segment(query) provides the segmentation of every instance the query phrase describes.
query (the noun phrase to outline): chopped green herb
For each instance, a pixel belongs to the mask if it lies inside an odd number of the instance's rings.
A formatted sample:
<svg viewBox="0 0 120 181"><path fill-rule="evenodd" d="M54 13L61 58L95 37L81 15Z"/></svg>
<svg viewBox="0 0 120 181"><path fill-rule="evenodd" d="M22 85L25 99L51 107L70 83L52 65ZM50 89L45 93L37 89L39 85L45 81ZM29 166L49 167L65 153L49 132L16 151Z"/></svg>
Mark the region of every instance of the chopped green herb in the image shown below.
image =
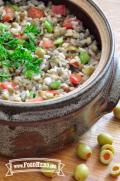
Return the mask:
<svg viewBox="0 0 120 181"><path fill-rule="evenodd" d="M23 64L25 60L30 60L28 61L32 60L32 56L31 52L24 48L23 47L21 44L20 46L18 46L15 50L12 55L12 57L15 61L18 60L23 60Z"/></svg>
<svg viewBox="0 0 120 181"><path fill-rule="evenodd" d="M25 41L24 40L23 46L29 50L31 50L33 53L36 49L36 42L35 37L31 32L30 35L29 33L27 37L29 38Z"/></svg>
<svg viewBox="0 0 120 181"><path fill-rule="evenodd" d="M36 96L36 95L32 90L31 92L30 90L29 95L31 98L35 98Z"/></svg>
<svg viewBox="0 0 120 181"><path fill-rule="evenodd" d="M33 77L34 73L34 71L32 70L28 70L25 72L25 76L30 79Z"/></svg>
<svg viewBox="0 0 120 181"><path fill-rule="evenodd" d="M0 82L4 82L2 81L9 79L10 75L9 74L4 72L0 72Z"/></svg>
<svg viewBox="0 0 120 181"><path fill-rule="evenodd" d="M8 56L7 51L2 44L1 46L0 44L0 61L2 61L6 60Z"/></svg>
<svg viewBox="0 0 120 181"><path fill-rule="evenodd" d="M13 38L12 34L8 32L4 32L0 37L0 44L3 44L13 39Z"/></svg>
<svg viewBox="0 0 120 181"><path fill-rule="evenodd" d="M20 44L20 40L18 39L13 39L11 40L7 43L5 45L12 49L18 48L16 47Z"/></svg>
<svg viewBox="0 0 120 181"><path fill-rule="evenodd" d="M19 11L20 10L19 6L18 6L15 4L11 6L15 11Z"/></svg>
<svg viewBox="0 0 120 181"><path fill-rule="evenodd" d="M8 26L2 23L0 23L0 34L4 33L7 29L8 31Z"/></svg>
<svg viewBox="0 0 120 181"><path fill-rule="evenodd" d="M20 67L22 67L22 73L28 78L32 78L33 75L36 74L40 73L40 64L42 63L42 59L33 56L31 52L35 52L36 48L36 35L41 32L38 29L37 25L33 24L30 25L27 25L25 31L28 38L26 40L22 39L15 38L10 32L3 32L0 37L0 66L5 67L7 67L17 69ZM0 74L2 78L2 79L8 77L6 74ZM6 31L6 30L3 25L3 28L2 26L2 22L1 25L1 31Z"/></svg>
<svg viewBox="0 0 120 181"><path fill-rule="evenodd" d="M35 23L31 23L33 24L27 25L25 26L24 33L29 34L30 33L34 33L32 34L36 35L40 34L40 31L38 27Z"/></svg>

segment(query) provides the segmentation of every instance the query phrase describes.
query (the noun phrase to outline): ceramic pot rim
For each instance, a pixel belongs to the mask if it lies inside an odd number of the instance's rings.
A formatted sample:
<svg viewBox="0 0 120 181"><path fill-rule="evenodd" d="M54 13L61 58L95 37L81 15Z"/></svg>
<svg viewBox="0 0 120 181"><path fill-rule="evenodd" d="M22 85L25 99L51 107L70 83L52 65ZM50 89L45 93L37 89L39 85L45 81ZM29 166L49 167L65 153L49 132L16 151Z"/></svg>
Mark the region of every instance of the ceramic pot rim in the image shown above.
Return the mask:
<svg viewBox="0 0 120 181"><path fill-rule="evenodd" d="M48 100L40 103L30 103L14 102L10 101L0 100L0 106L8 107L23 108L42 107L42 109L50 106L60 104L66 102L68 100L73 99L79 95L81 95L87 91L99 81L103 76L108 69L110 65L114 54L115 48L115 44L113 35L111 27L106 17L103 12L93 0L88 0L89 3L97 10L99 14L102 18L103 19L106 26L107 30L109 34L109 39L110 37L111 43L109 53L108 60L106 66L104 66L102 72L92 81L84 87L83 88L79 87L75 89L78 91L74 92L73 91L69 93L64 96L62 96L59 98L54 99L49 101Z"/></svg>

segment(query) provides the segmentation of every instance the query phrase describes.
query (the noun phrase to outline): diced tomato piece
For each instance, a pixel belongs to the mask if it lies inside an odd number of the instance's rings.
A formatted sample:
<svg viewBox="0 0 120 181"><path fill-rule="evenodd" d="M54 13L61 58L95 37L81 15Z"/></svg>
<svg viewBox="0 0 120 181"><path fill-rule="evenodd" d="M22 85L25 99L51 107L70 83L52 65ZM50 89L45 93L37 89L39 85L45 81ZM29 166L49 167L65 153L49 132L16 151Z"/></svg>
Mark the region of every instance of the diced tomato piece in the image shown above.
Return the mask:
<svg viewBox="0 0 120 181"><path fill-rule="evenodd" d="M69 91L70 93L70 89L69 86L65 85L62 85L61 87L64 91L68 93Z"/></svg>
<svg viewBox="0 0 120 181"><path fill-rule="evenodd" d="M6 22L10 22L12 19L10 15L6 15L3 17L3 21Z"/></svg>
<svg viewBox="0 0 120 181"><path fill-rule="evenodd" d="M43 41L42 46L47 49L55 47L54 46L54 45L53 41L48 39L48 40Z"/></svg>
<svg viewBox="0 0 120 181"><path fill-rule="evenodd" d="M73 85L77 85L81 82L82 78L83 77L79 74L71 74L70 77L70 81Z"/></svg>
<svg viewBox="0 0 120 181"><path fill-rule="evenodd" d="M79 19L75 19L68 17L66 18L65 19L63 23L63 27L65 27L67 29L74 29L73 22L77 22L80 23L80 20Z"/></svg>
<svg viewBox="0 0 120 181"><path fill-rule="evenodd" d="M36 18L40 18L44 17L45 13L44 15L44 11L38 8L34 7L30 7L28 10L28 16L34 19Z"/></svg>
<svg viewBox="0 0 120 181"><path fill-rule="evenodd" d="M9 22L13 20L14 18L14 10L10 7L6 7L4 8L5 14L2 18L3 21L5 22Z"/></svg>
<svg viewBox="0 0 120 181"><path fill-rule="evenodd" d="M65 16L67 11L65 5L53 5L52 8L52 12L56 14L59 14Z"/></svg>
<svg viewBox="0 0 120 181"><path fill-rule="evenodd" d="M72 20L72 18L67 18L69 17L65 18L64 22L63 23L63 27L65 27L67 29L73 29Z"/></svg>
<svg viewBox="0 0 120 181"><path fill-rule="evenodd" d="M54 95L58 95L58 91L54 90L48 90L50 91L46 91L53 94Z"/></svg>
<svg viewBox="0 0 120 181"><path fill-rule="evenodd" d="M16 37L14 38L22 39L23 38L23 34L18 34L14 35Z"/></svg>
<svg viewBox="0 0 120 181"><path fill-rule="evenodd" d="M79 66L79 62L75 61L73 61L71 60L69 64L73 66L74 68L78 68Z"/></svg>
<svg viewBox="0 0 120 181"><path fill-rule="evenodd" d="M12 86L15 90L17 86L11 82L3 82L5 83L1 82L0 84L0 88L4 89L8 89L10 87L8 86Z"/></svg>
<svg viewBox="0 0 120 181"><path fill-rule="evenodd" d="M35 103L39 102L43 102L45 100L41 97L37 97L39 98L36 98L28 100L28 102L32 102Z"/></svg>

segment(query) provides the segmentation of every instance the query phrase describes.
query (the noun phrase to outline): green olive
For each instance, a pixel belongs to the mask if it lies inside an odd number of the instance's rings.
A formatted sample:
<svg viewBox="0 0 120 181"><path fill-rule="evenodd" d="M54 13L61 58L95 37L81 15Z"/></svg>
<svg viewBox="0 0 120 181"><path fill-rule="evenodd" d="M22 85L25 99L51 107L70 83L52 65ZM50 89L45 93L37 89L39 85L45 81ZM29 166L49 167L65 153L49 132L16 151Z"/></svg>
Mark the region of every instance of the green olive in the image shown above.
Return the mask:
<svg viewBox="0 0 120 181"><path fill-rule="evenodd" d="M89 63L90 59L90 54L89 56L88 52L84 51L81 51L80 56L80 60L83 65L84 63L84 65Z"/></svg>
<svg viewBox="0 0 120 181"><path fill-rule="evenodd" d="M48 172L44 169L42 169L41 173L45 176L51 178L55 177L56 175L55 171L53 170L52 170L49 172Z"/></svg>
<svg viewBox="0 0 120 181"><path fill-rule="evenodd" d="M120 119L120 105L119 105L115 107L113 111L114 115L116 119Z"/></svg>
<svg viewBox="0 0 120 181"><path fill-rule="evenodd" d="M56 176L56 170L48 168L42 168L41 171L42 174L47 177L52 178ZM50 167L50 163L48 163L49 165Z"/></svg>
<svg viewBox="0 0 120 181"><path fill-rule="evenodd" d="M101 149L102 150L108 150L112 151L113 155L115 153L115 149L114 149L113 145L107 144L105 145L103 145Z"/></svg>
<svg viewBox="0 0 120 181"><path fill-rule="evenodd" d="M44 58L45 53L46 53L44 49L40 47L38 47L35 52L35 56L36 55L40 58Z"/></svg>
<svg viewBox="0 0 120 181"><path fill-rule="evenodd" d="M76 151L78 157L84 160L87 160L92 154L92 149L88 146L82 143L78 145Z"/></svg>
<svg viewBox="0 0 120 181"><path fill-rule="evenodd" d="M113 153L109 150L102 150L100 153L100 162L106 165L108 165L113 159Z"/></svg>
<svg viewBox="0 0 120 181"><path fill-rule="evenodd" d="M44 26L48 33L52 33L54 29L52 22L48 21L50 20L45 20L44 25Z"/></svg>
<svg viewBox="0 0 120 181"><path fill-rule="evenodd" d="M78 48L77 50L77 47L71 45L69 46L65 49L69 52L77 52Z"/></svg>
<svg viewBox="0 0 120 181"><path fill-rule="evenodd" d="M60 88L61 84L61 82L59 81L56 81L52 82L50 86L52 88L50 89L56 90Z"/></svg>
<svg viewBox="0 0 120 181"><path fill-rule="evenodd" d="M97 140L100 146L102 146L108 144L112 144L113 143L113 139L111 135L107 133L102 133L98 135Z"/></svg>
<svg viewBox="0 0 120 181"><path fill-rule="evenodd" d="M114 177L116 177L120 175L120 163L113 163L110 169L110 175Z"/></svg>
<svg viewBox="0 0 120 181"><path fill-rule="evenodd" d="M57 46L62 45L64 41L63 37L60 37L54 41L54 44Z"/></svg>
<svg viewBox="0 0 120 181"><path fill-rule="evenodd" d="M84 164L81 164L77 166L74 171L73 175L76 181L85 181L89 175L89 171L88 167Z"/></svg>
<svg viewBox="0 0 120 181"><path fill-rule="evenodd" d="M95 67L91 66L84 66L84 69L83 67L82 72L86 74L87 76L91 76L93 73L95 69Z"/></svg>

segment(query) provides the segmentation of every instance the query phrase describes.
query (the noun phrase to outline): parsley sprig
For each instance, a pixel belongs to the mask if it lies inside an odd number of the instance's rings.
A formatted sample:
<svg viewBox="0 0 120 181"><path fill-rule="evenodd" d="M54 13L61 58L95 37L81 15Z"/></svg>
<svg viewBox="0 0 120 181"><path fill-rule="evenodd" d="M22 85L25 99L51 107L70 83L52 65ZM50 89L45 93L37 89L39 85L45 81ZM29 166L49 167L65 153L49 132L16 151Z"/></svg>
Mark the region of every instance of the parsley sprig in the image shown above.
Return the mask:
<svg viewBox="0 0 120 181"><path fill-rule="evenodd" d="M34 23L29 24L31 25L26 25L24 30L24 34L25 32L26 34L33 33L36 37L39 33L40 35L40 30L36 24Z"/></svg>
<svg viewBox="0 0 120 181"><path fill-rule="evenodd" d="M4 82L2 81L9 79L10 77L10 75L9 74L4 72L0 72L0 82Z"/></svg>
<svg viewBox="0 0 120 181"><path fill-rule="evenodd" d="M35 74L39 74L40 72L40 64L41 64L43 60L36 57L35 57L34 53L36 49L36 39L37 37L40 33L40 31L37 25L33 23L33 24L25 26L24 32L27 36L27 39L25 40L20 39L13 37L13 35L9 32L7 32L7 28L0 24L0 65L3 67L7 67L8 69L12 67L15 70L19 68L20 67L22 67L22 74L28 78L33 78L31 77ZM9 75L8 75L4 72L0 72L0 81L2 81L9 78L11 76Z"/></svg>

